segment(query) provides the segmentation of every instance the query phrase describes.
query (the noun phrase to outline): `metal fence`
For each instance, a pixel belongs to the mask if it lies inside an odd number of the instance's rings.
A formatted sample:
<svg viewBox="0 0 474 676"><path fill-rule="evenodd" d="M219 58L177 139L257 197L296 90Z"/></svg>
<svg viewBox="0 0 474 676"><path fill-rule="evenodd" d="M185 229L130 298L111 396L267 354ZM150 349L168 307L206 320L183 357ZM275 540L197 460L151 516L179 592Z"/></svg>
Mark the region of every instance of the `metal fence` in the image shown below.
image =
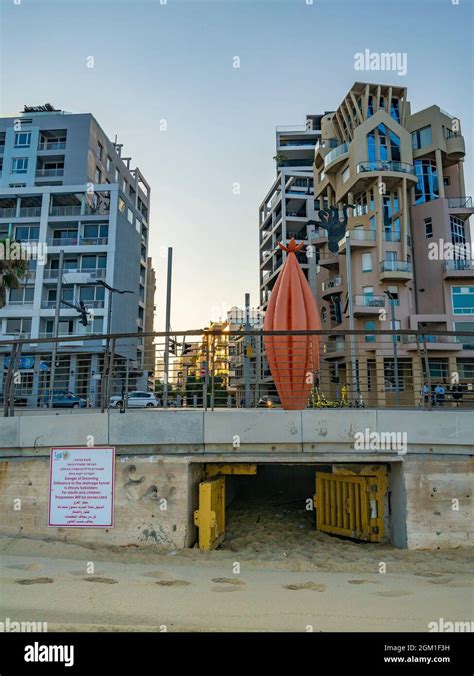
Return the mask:
<svg viewBox="0 0 474 676"><path fill-rule="evenodd" d="M60 335L56 340L49 336L36 339L24 336L14 340L0 340L0 401L5 416L14 415L15 411L38 409L97 409L146 407L161 410L166 407L208 409L257 407L269 409L281 407L280 397L272 377L267 359L272 354L280 375L280 390L290 391L295 382L310 384L307 408L409 408L474 409L474 332L422 331L398 330L344 331L335 329L327 331L266 332L259 330L211 330L99 335ZM165 373L165 349L169 349L169 368Z"/></svg>

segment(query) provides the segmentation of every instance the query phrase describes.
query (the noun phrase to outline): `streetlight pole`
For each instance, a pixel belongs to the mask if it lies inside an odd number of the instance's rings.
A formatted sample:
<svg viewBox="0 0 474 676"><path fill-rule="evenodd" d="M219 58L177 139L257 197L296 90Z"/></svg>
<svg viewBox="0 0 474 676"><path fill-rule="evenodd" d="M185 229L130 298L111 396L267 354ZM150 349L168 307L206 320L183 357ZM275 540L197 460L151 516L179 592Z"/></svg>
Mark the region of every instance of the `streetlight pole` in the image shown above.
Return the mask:
<svg viewBox="0 0 474 676"><path fill-rule="evenodd" d="M56 289L55 318L54 319L53 336L55 340L53 343L51 361L50 380L50 384L48 402L48 407L52 409L53 403L53 398L55 375L58 344L58 340L60 315L60 310L62 290L62 282L64 263L64 250L60 250L59 260L58 277Z"/></svg>
<svg viewBox="0 0 474 676"><path fill-rule="evenodd" d="M397 406L400 406L399 376L398 365L398 358L397 337L394 332L392 336L393 352L394 367L395 377L395 382L396 400ZM395 331L395 299L390 291L383 292L387 295L389 302L390 306L391 324L392 331Z"/></svg>
<svg viewBox="0 0 474 676"><path fill-rule="evenodd" d="M251 405L250 359L248 353L251 341L250 336L246 335L244 337L244 373L245 395L245 407L250 409ZM245 293L245 319L244 330L249 332L250 328L250 293Z"/></svg>
<svg viewBox="0 0 474 676"><path fill-rule="evenodd" d="M168 247L167 283L166 309L165 330L166 334L165 339L164 366L163 402L163 406L167 407L168 393L169 363L169 356L170 338L169 333L171 329L170 324L171 300L172 272L172 257L173 251L172 247Z"/></svg>
<svg viewBox="0 0 474 676"><path fill-rule="evenodd" d="M350 332L354 331L353 295L352 276L351 247L351 242L350 231L348 230L345 235L346 247L346 265L347 277L348 299L349 323ZM355 337L353 333L351 333L350 340L351 365L352 381L352 385L355 390L355 396L359 402L360 400L360 393L357 378L357 369L355 351Z"/></svg>

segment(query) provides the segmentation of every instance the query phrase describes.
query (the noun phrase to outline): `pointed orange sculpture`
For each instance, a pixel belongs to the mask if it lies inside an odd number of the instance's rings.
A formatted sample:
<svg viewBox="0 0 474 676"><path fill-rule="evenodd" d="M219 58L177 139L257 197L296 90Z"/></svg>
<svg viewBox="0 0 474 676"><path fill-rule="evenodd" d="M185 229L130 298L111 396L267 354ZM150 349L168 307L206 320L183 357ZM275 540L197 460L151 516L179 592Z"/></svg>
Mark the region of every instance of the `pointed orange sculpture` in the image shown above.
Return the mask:
<svg viewBox="0 0 474 676"><path fill-rule="evenodd" d="M280 336L264 336L264 343L268 362L283 408L287 410L305 410L312 385L314 373L319 368L319 341L317 336L297 335L284 335ZM264 322L264 330L273 331L288 330L321 330L321 325L319 312L309 284L297 260L296 253L303 248L304 243L297 244L292 238L287 248L279 242L279 247L289 254L273 288Z"/></svg>

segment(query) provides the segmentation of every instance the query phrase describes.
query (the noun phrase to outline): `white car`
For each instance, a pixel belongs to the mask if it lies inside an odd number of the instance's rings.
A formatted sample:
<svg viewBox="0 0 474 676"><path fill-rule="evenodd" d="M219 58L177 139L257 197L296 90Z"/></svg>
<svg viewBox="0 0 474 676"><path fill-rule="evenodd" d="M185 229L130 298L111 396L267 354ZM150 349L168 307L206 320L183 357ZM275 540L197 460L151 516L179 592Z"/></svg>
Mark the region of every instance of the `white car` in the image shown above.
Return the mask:
<svg viewBox="0 0 474 676"><path fill-rule="evenodd" d="M140 408L144 407L149 408L155 408L159 406L159 401L153 392L136 391L128 393L128 408ZM114 408L120 408L122 400L122 396L118 395L111 396L110 406Z"/></svg>

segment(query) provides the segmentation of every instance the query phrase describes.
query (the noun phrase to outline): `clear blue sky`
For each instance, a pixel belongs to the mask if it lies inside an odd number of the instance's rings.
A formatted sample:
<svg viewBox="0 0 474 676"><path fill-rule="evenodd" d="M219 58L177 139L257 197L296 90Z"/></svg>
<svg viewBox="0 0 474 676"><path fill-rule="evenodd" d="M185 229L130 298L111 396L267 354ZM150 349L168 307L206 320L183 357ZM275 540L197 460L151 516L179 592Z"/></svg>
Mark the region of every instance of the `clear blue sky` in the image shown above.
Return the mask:
<svg viewBox="0 0 474 676"><path fill-rule="evenodd" d="M335 108L356 79L406 85L414 111L436 103L461 119L469 155L472 151L473 122L472 0L427 0L315 0L311 6L308 0L170 0L163 6L159 0L40 0L1 0L2 114L16 113L26 104L50 103L70 112L92 112L109 136L118 135L126 156L131 155L152 185L150 252L158 273L157 328L163 328L166 261L160 254L168 245L174 246L174 285L172 321L173 329L198 328L225 314L226 307L242 304L245 291L251 292L253 304L258 305L258 206L274 178L275 125L304 123L305 115ZM395 73L354 71L354 54L367 49L381 52L396 51L408 54L408 74L402 78ZM466 193L473 195L472 159L466 161ZM165 119L169 130L159 132L159 120ZM86 68L89 55L95 58L95 68ZM240 57L241 68L232 68L234 56ZM240 184L240 195L233 194L234 183Z"/></svg>

